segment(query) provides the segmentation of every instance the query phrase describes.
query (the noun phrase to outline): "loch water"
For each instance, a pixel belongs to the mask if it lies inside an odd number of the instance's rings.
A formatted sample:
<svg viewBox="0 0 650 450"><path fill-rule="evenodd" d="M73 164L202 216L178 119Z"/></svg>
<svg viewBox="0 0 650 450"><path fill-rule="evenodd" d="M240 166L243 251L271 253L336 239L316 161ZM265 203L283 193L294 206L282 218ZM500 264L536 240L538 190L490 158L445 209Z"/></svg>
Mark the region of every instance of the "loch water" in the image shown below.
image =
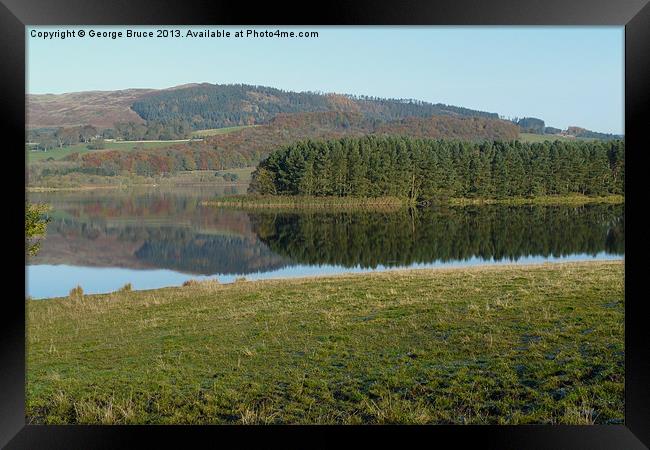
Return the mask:
<svg viewBox="0 0 650 450"><path fill-rule="evenodd" d="M48 230L38 255L29 259L27 269L27 295L37 299L64 296L78 284L87 293L112 292L129 282L134 289L151 289L182 284L185 280L215 278L225 284L241 277L256 279L310 276L407 268L456 267L490 264L528 264L541 262L624 258L624 205L598 204L578 206L499 206L495 205L409 209L390 212L329 212L244 211L203 205L204 200L240 193L237 186L217 189L193 188L174 189L152 188L71 192L29 193L30 202L47 202L51 207Z"/></svg>

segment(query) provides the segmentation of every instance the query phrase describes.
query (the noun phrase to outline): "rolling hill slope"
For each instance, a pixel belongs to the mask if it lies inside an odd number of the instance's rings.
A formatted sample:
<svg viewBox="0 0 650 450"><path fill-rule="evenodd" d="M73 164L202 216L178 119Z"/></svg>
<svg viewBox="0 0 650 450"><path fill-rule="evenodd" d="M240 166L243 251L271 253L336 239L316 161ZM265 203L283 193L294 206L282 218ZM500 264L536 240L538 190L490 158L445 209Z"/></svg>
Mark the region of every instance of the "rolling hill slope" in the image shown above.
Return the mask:
<svg viewBox="0 0 650 450"><path fill-rule="evenodd" d="M115 122L127 122L131 121L139 123L146 121L130 108L132 103L143 95L153 91L149 89L129 89L114 91L93 91L59 94L27 95L27 128L42 128L75 126L87 124L102 128L111 128Z"/></svg>
<svg viewBox="0 0 650 450"><path fill-rule="evenodd" d="M195 130L267 123L278 114L333 111L346 112L357 112L376 121L387 121L411 117L428 117L434 115L470 117L498 118L498 114L449 105L429 103L410 99L390 99L309 92L293 92L267 87L247 85L216 85L204 83L184 85L162 90L146 89L132 89L112 91L94 91L60 94L27 94L28 128L63 127L88 124L101 128L112 128L115 122L153 122L164 123L175 120L187 121Z"/></svg>

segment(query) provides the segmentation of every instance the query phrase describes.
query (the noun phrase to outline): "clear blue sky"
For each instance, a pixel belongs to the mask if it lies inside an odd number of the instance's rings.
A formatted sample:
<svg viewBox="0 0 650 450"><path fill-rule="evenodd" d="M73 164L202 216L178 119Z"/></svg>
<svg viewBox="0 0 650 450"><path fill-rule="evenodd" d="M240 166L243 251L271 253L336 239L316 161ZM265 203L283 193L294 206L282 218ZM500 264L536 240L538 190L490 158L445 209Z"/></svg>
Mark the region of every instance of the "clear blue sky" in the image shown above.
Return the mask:
<svg viewBox="0 0 650 450"><path fill-rule="evenodd" d="M160 27L29 27L27 31L27 92L32 93L55 93L132 88L163 88L194 82L255 84L296 91L319 91L401 98L412 98L495 112L505 116L530 116L542 118L547 125L562 128L575 125L602 132L623 133L624 118L624 27L282 27L287 31L319 31L319 38L157 38L141 39L75 38L46 40L30 36L30 31L82 30L154 30ZM187 30L201 31L209 27L189 27L165 27L179 29L184 37ZM210 27L234 32L254 28L244 27ZM257 30L277 30L270 25Z"/></svg>

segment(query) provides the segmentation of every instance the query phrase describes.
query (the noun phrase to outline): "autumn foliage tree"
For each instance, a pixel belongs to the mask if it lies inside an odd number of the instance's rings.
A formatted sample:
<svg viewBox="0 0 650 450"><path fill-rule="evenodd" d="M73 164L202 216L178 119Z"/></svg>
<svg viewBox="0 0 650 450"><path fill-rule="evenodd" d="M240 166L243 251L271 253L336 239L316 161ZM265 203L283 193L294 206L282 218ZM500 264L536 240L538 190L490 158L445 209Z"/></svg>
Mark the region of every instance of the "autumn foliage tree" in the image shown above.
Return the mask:
<svg viewBox="0 0 650 450"><path fill-rule="evenodd" d="M507 140L516 139L518 135L517 127L511 123L496 119L470 117L464 118L445 116L414 118L385 123L370 119L360 113L327 111L295 114L279 114L266 125L257 126L208 137L204 140L172 145L166 148L146 149L137 149L129 152L110 150L66 157L69 162L75 158L81 163L79 167L67 170L110 176L120 174L153 175L195 170L221 170L255 165L277 147L293 144L305 139L318 140L338 139L346 136L359 137L371 134L384 135L399 135L446 139L481 140ZM320 183L321 179L313 182Z"/></svg>
<svg viewBox="0 0 650 450"><path fill-rule="evenodd" d="M31 256L36 255L40 247L40 242L35 240L42 237L46 234L47 223L51 220L45 216L45 213L48 209L47 205L39 204L33 204L26 201L25 208L25 239L26 253Z"/></svg>

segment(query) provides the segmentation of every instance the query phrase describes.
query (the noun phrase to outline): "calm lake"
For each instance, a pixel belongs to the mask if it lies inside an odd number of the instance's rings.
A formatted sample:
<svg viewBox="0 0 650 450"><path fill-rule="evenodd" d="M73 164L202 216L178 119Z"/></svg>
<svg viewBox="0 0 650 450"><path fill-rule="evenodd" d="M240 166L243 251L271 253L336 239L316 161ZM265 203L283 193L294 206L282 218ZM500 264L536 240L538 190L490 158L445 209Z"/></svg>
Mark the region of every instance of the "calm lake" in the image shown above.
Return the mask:
<svg viewBox="0 0 650 450"><path fill-rule="evenodd" d="M147 189L126 191L100 190L84 192L29 193L30 202L48 202L52 207L50 224L39 254L30 259L27 269L27 294L33 298L64 296L76 285L81 285L86 293L113 292L128 282L136 289L149 289L182 284L185 280L215 278L227 284L239 277L254 279L290 277L409 268L624 258L624 205L613 205L508 207L499 206L447 207L394 212L289 213L272 211L250 212L202 206L201 201L238 192L236 188L207 189L195 188L172 189Z"/></svg>

